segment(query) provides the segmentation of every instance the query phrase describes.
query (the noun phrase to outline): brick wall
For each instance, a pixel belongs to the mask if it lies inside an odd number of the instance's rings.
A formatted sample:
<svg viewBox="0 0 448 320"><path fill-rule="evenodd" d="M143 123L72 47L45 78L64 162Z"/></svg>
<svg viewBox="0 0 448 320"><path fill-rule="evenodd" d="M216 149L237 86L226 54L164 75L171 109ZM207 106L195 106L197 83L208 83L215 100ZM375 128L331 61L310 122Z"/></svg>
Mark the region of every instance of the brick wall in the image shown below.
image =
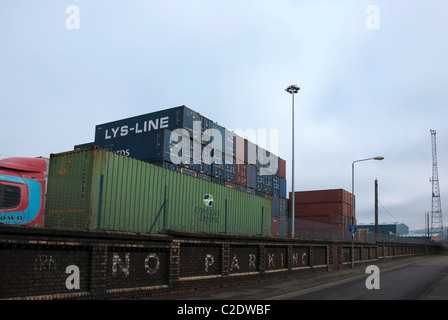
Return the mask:
<svg viewBox="0 0 448 320"><path fill-rule="evenodd" d="M300 276L313 271L329 271L350 266L351 258L351 243L341 242L307 241L298 239L196 234L173 232L163 235L154 235L62 230L16 226L0 226L0 299L110 299L161 298L183 293L207 290ZM398 256L432 253L434 248L423 245L395 244L382 243L371 244L356 243L354 247L355 261L359 263Z"/></svg>

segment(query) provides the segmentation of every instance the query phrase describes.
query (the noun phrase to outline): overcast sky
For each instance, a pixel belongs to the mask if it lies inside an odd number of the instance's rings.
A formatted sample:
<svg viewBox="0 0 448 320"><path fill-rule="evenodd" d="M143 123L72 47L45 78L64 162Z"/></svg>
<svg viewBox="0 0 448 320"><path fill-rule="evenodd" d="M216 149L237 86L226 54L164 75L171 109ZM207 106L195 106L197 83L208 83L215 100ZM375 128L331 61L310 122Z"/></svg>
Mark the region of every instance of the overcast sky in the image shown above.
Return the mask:
<svg viewBox="0 0 448 320"><path fill-rule="evenodd" d="M74 145L94 141L95 125L177 106L185 105L229 129L278 130L278 155L287 161L288 188L291 189L291 95L284 91L291 83L302 87L295 100L295 187L296 191L340 188L351 191L351 166L353 161L383 155L384 161L368 161L355 164L355 193L357 197L357 218L360 223L374 223L374 180L379 179L379 222L404 222L411 230L425 227L425 212L431 211L431 192L432 158L430 129L437 130L438 166L443 214L447 216L448 190L448 105L448 2L444 0L326 0L142 0L138 1L98 0L51 0L46 1L20 0L0 2L0 96L2 137L0 144L0 156L42 156L72 150Z"/></svg>

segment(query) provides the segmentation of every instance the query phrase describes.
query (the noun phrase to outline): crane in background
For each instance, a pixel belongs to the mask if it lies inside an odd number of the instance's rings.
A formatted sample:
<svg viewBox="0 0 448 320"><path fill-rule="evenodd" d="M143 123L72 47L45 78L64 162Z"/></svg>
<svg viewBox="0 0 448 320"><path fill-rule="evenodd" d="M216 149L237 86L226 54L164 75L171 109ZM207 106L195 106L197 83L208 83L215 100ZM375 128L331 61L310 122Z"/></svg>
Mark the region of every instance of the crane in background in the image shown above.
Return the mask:
<svg viewBox="0 0 448 320"><path fill-rule="evenodd" d="M431 134L432 142L432 178L429 180L432 184L432 199L431 222L431 239L436 240L444 240L443 220L442 217L441 204L439 183L438 174L437 159L436 136L436 130L430 130Z"/></svg>

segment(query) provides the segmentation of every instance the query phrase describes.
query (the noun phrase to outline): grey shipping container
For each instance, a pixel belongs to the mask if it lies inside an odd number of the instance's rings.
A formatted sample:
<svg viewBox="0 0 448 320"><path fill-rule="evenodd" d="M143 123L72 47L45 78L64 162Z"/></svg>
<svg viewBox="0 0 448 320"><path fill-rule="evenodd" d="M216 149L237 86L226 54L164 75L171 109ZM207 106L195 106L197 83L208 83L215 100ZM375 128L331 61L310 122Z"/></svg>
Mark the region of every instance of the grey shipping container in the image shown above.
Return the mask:
<svg viewBox="0 0 448 320"><path fill-rule="evenodd" d="M288 208L289 202L288 204L288 199L284 199L277 196L273 196L272 201L272 216L273 216L281 218L286 218L288 215Z"/></svg>
<svg viewBox="0 0 448 320"><path fill-rule="evenodd" d="M251 165L247 165L247 187L252 189L256 189L257 185L257 168Z"/></svg>

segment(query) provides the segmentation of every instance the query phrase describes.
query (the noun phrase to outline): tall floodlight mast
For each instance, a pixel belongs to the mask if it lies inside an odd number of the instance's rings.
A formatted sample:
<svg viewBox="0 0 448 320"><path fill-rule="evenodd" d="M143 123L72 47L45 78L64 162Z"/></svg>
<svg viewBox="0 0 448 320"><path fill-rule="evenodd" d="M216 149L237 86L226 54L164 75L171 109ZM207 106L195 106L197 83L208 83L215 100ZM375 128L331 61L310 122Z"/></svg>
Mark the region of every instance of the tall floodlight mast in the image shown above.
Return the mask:
<svg viewBox="0 0 448 320"><path fill-rule="evenodd" d="M432 139L432 179L430 180L432 183L432 199L431 222L431 238L434 240L444 240L443 221L442 217L441 204L440 193L438 175L437 160L436 137L436 130L430 130Z"/></svg>

